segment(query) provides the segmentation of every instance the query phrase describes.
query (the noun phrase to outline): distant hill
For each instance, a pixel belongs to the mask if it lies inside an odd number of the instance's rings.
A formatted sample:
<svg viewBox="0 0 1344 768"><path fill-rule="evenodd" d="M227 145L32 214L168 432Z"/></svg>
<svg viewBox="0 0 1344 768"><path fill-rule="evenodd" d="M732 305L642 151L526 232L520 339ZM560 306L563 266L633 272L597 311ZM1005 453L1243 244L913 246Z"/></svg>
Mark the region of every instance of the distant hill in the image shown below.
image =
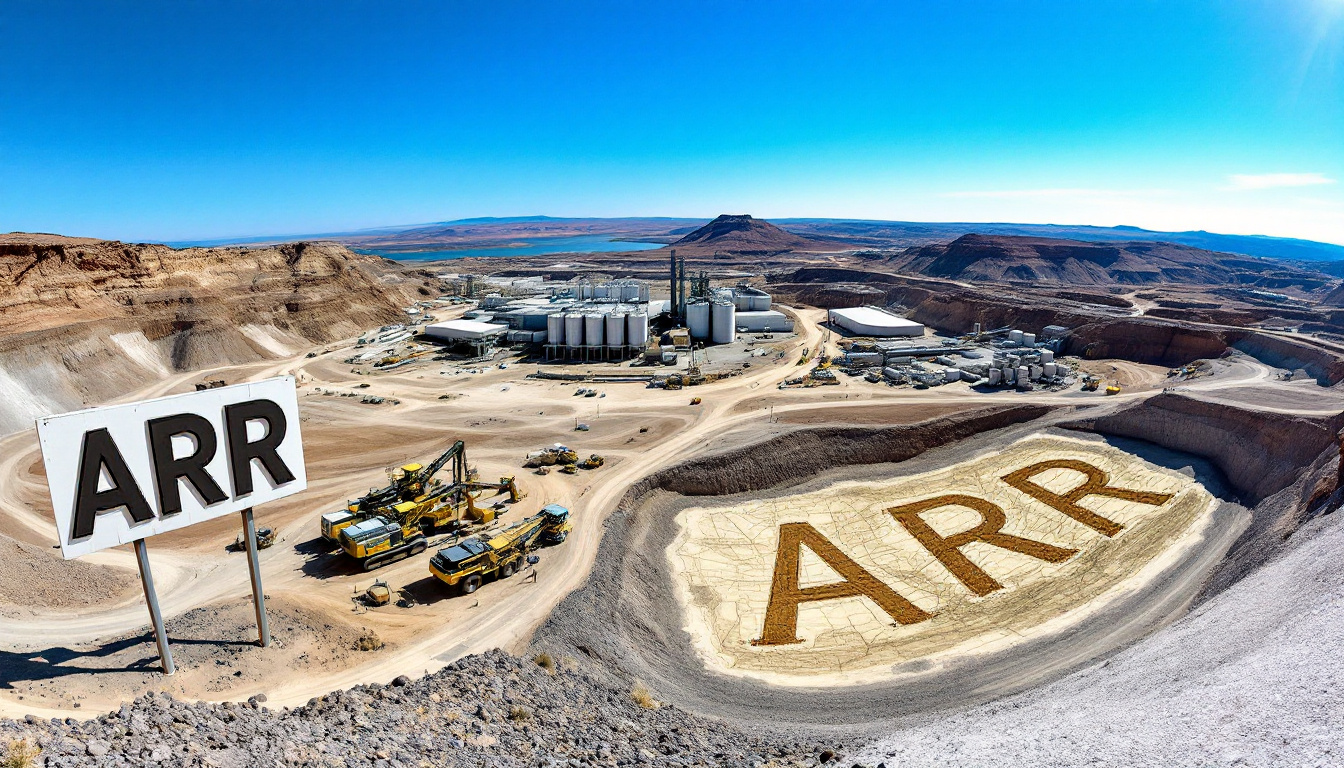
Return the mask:
<svg viewBox="0 0 1344 768"><path fill-rule="evenodd" d="M1138 285L1164 283L1211 285L1242 284L1298 284L1310 291L1330 282L1323 274L1274 261L1215 252L1178 244L1140 241L1122 242L1095 242L1035 237L967 234L950 243L913 247L887 259L891 267L899 271L933 277L974 281L1050 283L1073 285Z"/></svg>
<svg viewBox="0 0 1344 768"><path fill-rule="evenodd" d="M836 251L848 249L848 244L831 240L810 239L788 232L766 221L755 219L749 215L733 215L723 214L671 244L674 249L698 252L710 252L741 255L764 254L776 254L790 251L813 250L823 250Z"/></svg>

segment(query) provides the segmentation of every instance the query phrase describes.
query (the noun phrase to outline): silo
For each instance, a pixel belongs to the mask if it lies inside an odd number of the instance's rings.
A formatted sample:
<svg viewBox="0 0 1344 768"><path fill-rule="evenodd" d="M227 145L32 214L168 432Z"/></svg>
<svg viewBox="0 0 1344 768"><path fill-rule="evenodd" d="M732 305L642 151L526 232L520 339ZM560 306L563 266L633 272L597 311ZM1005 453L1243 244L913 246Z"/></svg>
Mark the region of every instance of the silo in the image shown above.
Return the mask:
<svg viewBox="0 0 1344 768"><path fill-rule="evenodd" d="M598 347L603 345L604 341L604 323L605 319L603 315L599 313L590 313L583 315L585 340L585 346L590 347Z"/></svg>
<svg viewBox="0 0 1344 768"><path fill-rule="evenodd" d="M626 331L626 314L611 313L605 317L605 342L608 347L620 347L625 345Z"/></svg>
<svg viewBox="0 0 1344 768"><path fill-rule="evenodd" d="M710 305L703 301L687 305L686 312L687 325L692 339L707 339L710 335Z"/></svg>
<svg viewBox="0 0 1344 768"><path fill-rule="evenodd" d="M559 345L564 343L564 335L565 326L564 315L560 313L556 313L547 316L547 343L554 345Z"/></svg>
<svg viewBox="0 0 1344 768"><path fill-rule="evenodd" d="M609 298L611 289L608 284L599 284L594 287L594 298L601 299Z"/></svg>
<svg viewBox="0 0 1344 768"><path fill-rule="evenodd" d="M647 313L637 312L627 316L627 342L630 346L639 347L646 346L649 339L649 319Z"/></svg>
<svg viewBox="0 0 1344 768"><path fill-rule="evenodd" d="M724 301L711 304L711 340L717 344L732 343L736 338L736 310L734 304Z"/></svg>
<svg viewBox="0 0 1344 768"><path fill-rule="evenodd" d="M577 348L583 346L584 330L584 318L582 314L576 313L569 313L564 316L565 325L564 336L566 346L570 348Z"/></svg>
<svg viewBox="0 0 1344 768"><path fill-rule="evenodd" d="M1052 363L1054 362L1054 351L1047 349L1043 349L1040 354L1040 359L1043 364Z"/></svg>

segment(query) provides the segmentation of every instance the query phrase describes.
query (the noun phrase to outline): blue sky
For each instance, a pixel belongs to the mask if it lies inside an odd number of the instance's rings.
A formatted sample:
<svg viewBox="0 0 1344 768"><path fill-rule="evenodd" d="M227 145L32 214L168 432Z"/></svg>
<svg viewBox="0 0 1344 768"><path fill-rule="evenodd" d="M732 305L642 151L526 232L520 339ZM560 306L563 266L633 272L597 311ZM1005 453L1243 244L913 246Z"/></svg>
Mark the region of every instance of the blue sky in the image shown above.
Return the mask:
<svg viewBox="0 0 1344 768"><path fill-rule="evenodd" d="M838 2L574 3L175 2L75 3L5 0L0 15L0 228L145 241L331 231L487 215L710 216L723 212L936 221L999 221L1137 226L1294 236L1344 243L1344 0Z"/></svg>

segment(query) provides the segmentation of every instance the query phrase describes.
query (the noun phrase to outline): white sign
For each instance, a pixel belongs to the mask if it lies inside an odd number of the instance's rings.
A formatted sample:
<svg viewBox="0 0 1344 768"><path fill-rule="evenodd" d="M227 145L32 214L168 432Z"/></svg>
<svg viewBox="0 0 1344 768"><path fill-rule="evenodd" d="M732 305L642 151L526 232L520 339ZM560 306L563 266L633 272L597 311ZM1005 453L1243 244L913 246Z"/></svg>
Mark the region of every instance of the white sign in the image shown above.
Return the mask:
<svg viewBox="0 0 1344 768"><path fill-rule="evenodd" d="M122 405L90 409L36 420L63 557L70 559L232 513L305 490L306 480L294 378L285 376L254 383L235 385Z"/></svg>

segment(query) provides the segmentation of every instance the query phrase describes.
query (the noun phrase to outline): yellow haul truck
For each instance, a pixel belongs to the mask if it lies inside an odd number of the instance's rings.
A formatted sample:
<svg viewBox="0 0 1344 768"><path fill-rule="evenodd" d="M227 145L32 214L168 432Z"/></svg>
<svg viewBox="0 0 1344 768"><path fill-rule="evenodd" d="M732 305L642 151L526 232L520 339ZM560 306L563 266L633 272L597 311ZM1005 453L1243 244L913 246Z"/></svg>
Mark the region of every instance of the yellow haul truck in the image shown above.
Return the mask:
<svg viewBox="0 0 1344 768"><path fill-rule="evenodd" d="M477 590L485 579L495 576L506 578L516 573L524 564L527 553L537 546L548 546L563 543L571 528L568 508L550 503L536 515L520 522L492 537L474 536L440 549L430 560L430 570L435 577L464 594L471 594Z"/></svg>

